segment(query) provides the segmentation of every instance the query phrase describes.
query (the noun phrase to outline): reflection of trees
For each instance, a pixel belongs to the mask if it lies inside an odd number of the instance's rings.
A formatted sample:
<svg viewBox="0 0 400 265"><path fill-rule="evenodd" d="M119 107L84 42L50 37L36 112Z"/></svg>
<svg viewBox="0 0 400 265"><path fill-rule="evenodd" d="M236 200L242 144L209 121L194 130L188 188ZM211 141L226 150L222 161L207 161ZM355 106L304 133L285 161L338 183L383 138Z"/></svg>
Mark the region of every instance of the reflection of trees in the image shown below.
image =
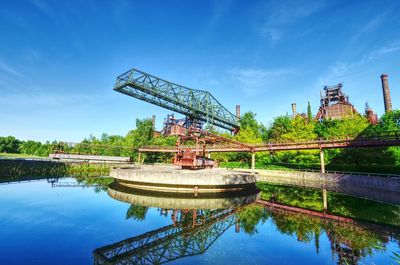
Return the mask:
<svg viewBox="0 0 400 265"><path fill-rule="evenodd" d="M287 205L316 210L321 211L323 210L322 191L323 190L301 188L290 186L276 185L268 183L258 183L257 185L261 190L261 199L265 200L277 202Z"/></svg>
<svg viewBox="0 0 400 265"><path fill-rule="evenodd" d="M298 240L304 242L310 242L313 240L315 235L320 235L322 228L322 220L318 219L314 219L310 217L303 215L296 216L294 215L288 215L282 218L277 217L276 215L272 214L271 217L279 231L282 233L289 235L296 235Z"/></svg>
<svg viewBox="0 0 400 265"><path fill-rule="evenodd" d="M335 256L338 264L357 264L362 258L373 254L380 251L385 251L386 245L390 239L399 237L398 229L391 227L385 227L380 225L367 223L350 223L339 221L334 221L301 213L275 208L266 208L260 205L251 205L242 209L236 213L240 226L244 232L251 235L257 232L257 224L264 223L269 220L275 224L275 226L280 233L296 237L299 242L315 244L315 249L318 254L319 248L320 236L325 233L330 241L332 254Z"/></svg>
<svg viewBox="0 0 400 265"><path fill-rule="evenodd" d="M267 220L268 220L268 213L266 209L262 206L256 205L250 205L239 211L237 214L240 224L240 226L246 233L251 235L257 232L256 228L260 221L263 223Z"/></svg>
<svg viewBox="0 0 400 265"><path fill-rule="evenodd" d="M107 177L88 177L90 176L85 177L79 176L81 177L76 177L76 179L77 183L82 184L89 187L92 186L96 187L94 189L94 190L97 194L98 193L102 191L107 191L108 187L114 180L113 178Z"/></svg>
<svg viewBox="0 0 400 265"><path fill-rule="evenodd" d="M336 254L338 264L357 264L360 258L371 255L375 252L384 250L386 245L389 241L392 232L381 230L375 225L368 225L354 224L342 222L330 221L316 217L309 216L301 213L296 213L279 210L271 210L271 219L280 232L291 236L295 235L300 242L309 243L315 241L316 250L318 253L319 245L319 235L325 232L331 244L332 254Z"/></svg>
<svg viewBox="0 0 400 265"><path fill-rule="evenodd" d="M146 215L148 210L148 207L143 206L139 205L134 205L132 204L129 208L126 214L126 219L132 219L136 221L141 221L145 220Z"/></svg>
<svg viewBox="0 0 400 265"><path fill-rule="evenodd" d="M327 213L363 220L393 225L400 226L400 207L360 198L350 196L334 192L328 192L328 205ZM261 198L264 200L275 202L291 206L319 211L323 211L323 194L322 190L307 188L272 184L268 183L258 183L257 185L261 191Z"/></svg>

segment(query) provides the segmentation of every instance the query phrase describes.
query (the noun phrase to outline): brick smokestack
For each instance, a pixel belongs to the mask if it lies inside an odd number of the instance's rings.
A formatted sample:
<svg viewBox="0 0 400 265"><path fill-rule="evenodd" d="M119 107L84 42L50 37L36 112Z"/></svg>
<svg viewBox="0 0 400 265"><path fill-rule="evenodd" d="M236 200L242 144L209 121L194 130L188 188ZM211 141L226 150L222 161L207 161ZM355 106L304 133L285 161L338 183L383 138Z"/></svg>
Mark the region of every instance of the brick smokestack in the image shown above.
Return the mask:
<svg viewBox="0 0 400 265"><path fill-rule="evenodd" d="M240 105L236 105L236 117L239 121L240 117Z"/></svg>
<svg viewBox="0 0 400 265"><path fill-rule="evenodd" d="M383 74L380 76L381 78L383 93L384 105L385 109L385 113L392 111L392 105L390 93L388 82L388 76L387 74Z"/></svg>
<svg viewBox="0 0 400 265"><path fill-rule="evenodd" d="M152 115L152 128L154 132L155 130L156 116L154 115Z"/></svg>
<svg viewBox="0 0 400 265"><path fill-rule="evenodd" d="M297 113L296 112L296 103L292 103L291 106L292 104L292 118L295 118Z"/></svg>

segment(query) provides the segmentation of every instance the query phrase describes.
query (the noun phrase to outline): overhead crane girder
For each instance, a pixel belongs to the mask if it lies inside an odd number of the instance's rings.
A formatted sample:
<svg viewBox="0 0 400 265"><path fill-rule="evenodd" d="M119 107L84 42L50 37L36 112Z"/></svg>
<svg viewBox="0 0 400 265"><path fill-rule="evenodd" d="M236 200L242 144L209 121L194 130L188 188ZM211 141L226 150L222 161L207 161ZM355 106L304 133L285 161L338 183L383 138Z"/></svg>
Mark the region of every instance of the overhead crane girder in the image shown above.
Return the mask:
<svg viewBox="0 0 400 265"><path fill-rule="evenodd" d="M238 119L207 91L200 90L186 87L176 84L154 76L136 69L132 69L117 77L116 82L114 86L114 90L133 97L159 106L185 115L193 120L203 121L218 127L226 129L234 132L238 131L239 127Z"/></svg>

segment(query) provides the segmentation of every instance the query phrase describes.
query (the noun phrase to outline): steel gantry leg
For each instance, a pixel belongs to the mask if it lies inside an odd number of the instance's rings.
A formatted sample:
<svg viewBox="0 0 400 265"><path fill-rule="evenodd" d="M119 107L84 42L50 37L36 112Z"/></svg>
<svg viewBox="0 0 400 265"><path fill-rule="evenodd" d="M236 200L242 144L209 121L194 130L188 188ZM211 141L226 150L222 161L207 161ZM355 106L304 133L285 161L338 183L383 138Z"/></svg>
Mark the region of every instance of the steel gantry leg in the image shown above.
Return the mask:
<svg viewBox="0 0 400 265"><path fill-rule="evenodd" d="M324 156L324 152L322 148L320 148L320 159L321 169L321 173L324 174L325 172L325 167Z"/></svg>
<svg viewBox="0 0 400 265"><path fill-rule="evenodd" d="M325 189L323 189L323 207L324 211L327 211L328 207L327 198L327 190Z"/></svg>
<svg viewBox="0 0 400 265"><path fill-rule="evenodd" d="M251 165L251 169L255 169L255 152L252 152L251 156L252 155Z"/></svg>

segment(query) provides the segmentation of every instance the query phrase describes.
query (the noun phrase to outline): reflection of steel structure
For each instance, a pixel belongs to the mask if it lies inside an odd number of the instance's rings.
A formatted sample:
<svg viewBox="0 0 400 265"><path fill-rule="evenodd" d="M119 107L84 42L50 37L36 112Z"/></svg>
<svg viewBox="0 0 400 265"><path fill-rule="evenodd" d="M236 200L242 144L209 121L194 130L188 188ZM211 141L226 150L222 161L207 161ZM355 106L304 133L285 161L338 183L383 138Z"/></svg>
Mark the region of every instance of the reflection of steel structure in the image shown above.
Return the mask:
<svg viewBox="0 0 400 265"><path fill-rule="evenodd" d="M58 188L73 187L71 188L80 187L84 188L95 187L99 187L102 185L96 184L81 183L77 182L60 182L56 183L52 183L52 188Z"/></svg>
<svg viewBox="0 0 400 265"><path fill-rule="evenodd" d="M96 249L93 253L95 265L124 264L160 264L172 261L180 258L202 254L209 248L218 237L237 222L235 214L236 210L226 210L195 211L188 222L187 213L181 212L179 217L175 211L172 217L181 221L176 222L172 225L166 226L107 246Z"/></svg>
<svg viewBox="0 0 400 265"><path fill-rule="evenodd" d="M44 180L48 181L46 182L53 185L55 184L53 183L57 183L59 179L58 177L51 178L45 177L32 177L30 178L24 178L21 180L17 180L10 178L11 179L0 180L0 185L17 184L33 182Z"/></svg>
<svg viewBox="0 0 400 265"><path fill-rule="evenodd" d="M359 262L362 255L361 256L360 250L351 247L351 243L345 242L340 242L340 241L336 236L331 234L330 231L327 231L328 238L330 242L331 246L332 255L337 253L337 264L340 265L357 265Z"/></svg>

